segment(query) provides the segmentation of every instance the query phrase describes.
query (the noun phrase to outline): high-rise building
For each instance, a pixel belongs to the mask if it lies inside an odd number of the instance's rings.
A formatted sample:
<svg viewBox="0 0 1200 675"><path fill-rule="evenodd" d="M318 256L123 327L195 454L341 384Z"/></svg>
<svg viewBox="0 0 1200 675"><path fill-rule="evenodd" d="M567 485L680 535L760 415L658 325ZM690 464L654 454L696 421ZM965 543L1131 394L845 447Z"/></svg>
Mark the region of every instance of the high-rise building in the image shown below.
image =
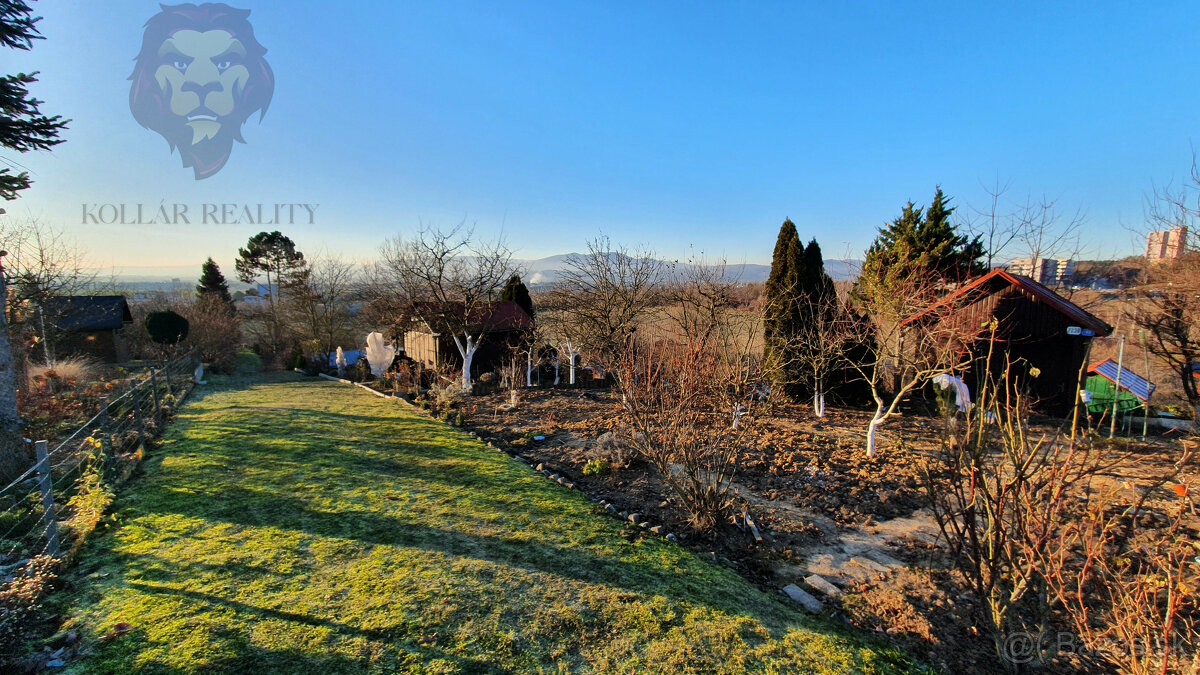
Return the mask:
<svg viewBox="0 0 1200 675"><path fill-rule="evenodd" d="M1011 261L1008 266L1008 272L1031 278L1040 283L1047 286L1058 285L1067 281L1074 275L1074 262L1070 259L1025 258Z"/></svg>
<svg viewBox="0 0 1200 675"><path fill-rule="evenodd" d="M1187 241L1188 229L1186 225L1168 230L1151 232L1147 237L1146 255L1147 261L1168 260L1179 258L1187 249Z"/></svg>

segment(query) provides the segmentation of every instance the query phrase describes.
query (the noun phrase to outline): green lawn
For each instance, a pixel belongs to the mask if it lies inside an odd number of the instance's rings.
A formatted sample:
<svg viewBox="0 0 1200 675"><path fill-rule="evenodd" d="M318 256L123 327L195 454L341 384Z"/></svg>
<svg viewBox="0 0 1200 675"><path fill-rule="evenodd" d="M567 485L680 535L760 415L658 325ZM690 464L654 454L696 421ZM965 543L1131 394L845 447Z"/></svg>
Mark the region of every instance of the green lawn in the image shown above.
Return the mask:
<svg viewBox="0 0 1200 675"><path fill-rule="evenodd" d="M256 673L592 671L641 672L887 672L908 670L907 657L851 634L841 633L674 545L605 516L580 493L558 486L514 460L457 431L355 388L289 374L228 388L203 387L180 412L163 445L143 464L144 474L126 485L115 505L115 523L87 547L78 568L90 574L64 602L68 629L77 629L92 653L69 664L67 672L252 672ZM133 628L118 636L100 640L122 622Z"/></svg>

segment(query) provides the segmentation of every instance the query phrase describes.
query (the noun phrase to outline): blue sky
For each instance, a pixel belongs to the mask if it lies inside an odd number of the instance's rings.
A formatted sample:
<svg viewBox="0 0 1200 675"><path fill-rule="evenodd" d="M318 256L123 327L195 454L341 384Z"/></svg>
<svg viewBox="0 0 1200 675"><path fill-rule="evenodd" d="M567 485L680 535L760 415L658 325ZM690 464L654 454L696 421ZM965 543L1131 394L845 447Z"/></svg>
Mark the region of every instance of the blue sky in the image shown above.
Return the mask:
<svg viewBox="0 0 1200 675"><path fill-rule="evenodd" d="M1147 193L1188 174L1200 107L1200 11L1194 3L917 3L379 2L375 3L233 2L247 10L277 81L266 118L251 117L227 165L214 177L197 182L160 136L136 124L128 108L128 80L146 19L159 10L156 2L35 2L45 39L30 52L5 52L0 71L40 70L43 110L75 120L54 152L9 156L30 169L37 184L7 207L7 218L35 218L65 230L99 267L196 265L209 255L230 266L237 247L262 228L252 225L108 225L82 222L82 204L316 203L316 223L281 227L304 251L326 250L371 259L383 238L428 224L475 223L481 237L502 233L524 259L578 250L601 230L620 243L649 246L668 257L685 256L691 247L736 261L767 262L781 220L793 218L803 238L817 237L828 257L860 257L879 226L897 215L906 200L926 204L939 183L964 213L988 205L983 184L1008 183L1010 198L1055 198L1063 215L1086 211L1085 258L1132 254Z"/></svg>

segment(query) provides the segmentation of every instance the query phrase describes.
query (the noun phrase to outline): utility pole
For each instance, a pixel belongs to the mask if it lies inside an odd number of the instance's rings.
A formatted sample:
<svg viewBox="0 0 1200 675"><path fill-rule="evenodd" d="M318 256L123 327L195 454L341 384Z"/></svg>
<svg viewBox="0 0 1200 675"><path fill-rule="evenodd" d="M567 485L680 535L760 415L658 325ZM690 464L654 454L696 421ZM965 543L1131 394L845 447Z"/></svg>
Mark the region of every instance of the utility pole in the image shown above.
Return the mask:
<svg viewBox="0 0 1200 675"><path fill-rule="evenodd" d="M1147 391L1146 398L1143 405L1143 427L1141 440L1145 443L1148 427L1149 405L1149 401L1151 394L1151 386L1149 381L1150 371L1150 366L1147 335L1145 329L1139 329L1139 339L1143 347L1144 353L1144 371L1147 382Z"/></svg>
<svg viewBox="0 0 1200 675"><path fill-rule="evenodd" d="M1123 367L1123 360L1125 341L1125 335L1121 335L1119 339L1119 345L1118 368L1116 377L1112 417L1110 421L1110 431L1109 438L1112 439L1115 434L1116 424Z"/></svg>

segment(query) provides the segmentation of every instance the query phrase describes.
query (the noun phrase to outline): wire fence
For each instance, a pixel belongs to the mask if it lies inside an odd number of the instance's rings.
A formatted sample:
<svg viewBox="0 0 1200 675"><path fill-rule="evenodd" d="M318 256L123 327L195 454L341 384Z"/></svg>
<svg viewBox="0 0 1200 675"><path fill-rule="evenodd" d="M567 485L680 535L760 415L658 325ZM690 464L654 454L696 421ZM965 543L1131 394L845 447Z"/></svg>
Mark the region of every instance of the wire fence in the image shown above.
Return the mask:
<svg viewBox="0 0 1200 675"><path fill-rule="evenodd" d="M101 397L99 411L64 439L53 441L24 439L36 461L33 466L0 490L0 579L36 556L65 557L76 551L99 520L112 497L112 488L125 480L142 457L148 441L158 437L177 406L192 388L192 370L196 364L190 359L179 359L159 368L151 368L143 377L131 379L129 390L112 399Z"/></svg>

